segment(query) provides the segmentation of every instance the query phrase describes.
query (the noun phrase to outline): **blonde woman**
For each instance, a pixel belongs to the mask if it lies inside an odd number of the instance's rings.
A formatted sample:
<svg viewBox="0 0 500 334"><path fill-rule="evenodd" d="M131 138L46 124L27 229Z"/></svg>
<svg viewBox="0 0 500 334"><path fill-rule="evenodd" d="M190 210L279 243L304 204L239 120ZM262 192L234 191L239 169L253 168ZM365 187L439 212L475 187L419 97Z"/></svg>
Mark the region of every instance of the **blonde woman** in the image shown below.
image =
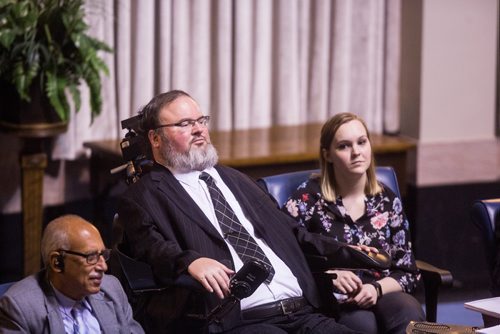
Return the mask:
<svg viewBox="0 0 500 334"><path fill-rule="evenodd" d="M409 228L400 200L390 189L376 180L375 167L369 132L363 120L355 114L343 113L336 115L324 124L321 134L320 153L320 175L314 176L300 186L288 200L283 210L311 232L332 237L336 240L353 245L363 245L385 250L392 258L391 269L380 271L370 269L354 271L336 269L337 278L333 282L336 291L338 322L365 333L404 333L410 320L422 321L426 318L419 303L411 294L415 288L420 277L411 248Z"/></svg>

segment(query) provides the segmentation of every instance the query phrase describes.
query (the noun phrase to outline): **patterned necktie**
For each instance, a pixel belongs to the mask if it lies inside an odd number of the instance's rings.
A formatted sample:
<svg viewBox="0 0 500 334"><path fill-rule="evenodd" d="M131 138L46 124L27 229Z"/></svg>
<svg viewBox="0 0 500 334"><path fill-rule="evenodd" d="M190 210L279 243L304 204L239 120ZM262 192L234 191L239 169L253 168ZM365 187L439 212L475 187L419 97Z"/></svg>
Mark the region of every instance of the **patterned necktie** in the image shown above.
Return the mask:
<svg viewBox="0 0 500 334"><path fill-rule="evenodd" d="M256 259L262 261L268 268L270 273L266 280L267 283L271 282L275 272L269 260L260 247L259 247L254 239L243 226L239 221L234 212L228 203L220 190L215 184L213 179L207 172L202 172L200 178L207 184L214 207L216 215L225 239L232 245L244 264L247 260Z"/></svg>

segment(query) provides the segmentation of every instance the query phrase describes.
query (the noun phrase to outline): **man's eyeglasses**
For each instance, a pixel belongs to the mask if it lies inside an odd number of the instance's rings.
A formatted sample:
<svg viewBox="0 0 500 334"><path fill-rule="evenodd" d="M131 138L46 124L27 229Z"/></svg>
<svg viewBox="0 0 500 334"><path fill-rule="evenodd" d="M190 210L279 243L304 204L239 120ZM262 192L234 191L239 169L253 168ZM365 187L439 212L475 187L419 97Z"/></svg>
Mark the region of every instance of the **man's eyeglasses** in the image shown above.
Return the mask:
<svg viewBox="0 0 500 334"><path fill-rule="evenodd" d="M167 124L159 125L152 130L154 130L165 127L178 127L182 129L186 129L189 126L193 127L196 123L201 126L207 126L208 123L210 119L210 116L202 116L195 120L193 119L184 119L176 123Z"/></svg>
<svg viewBox="0 0 500 334"><path fill-rule="evenodd" d="M85 258L87 263L93 265L91 264L96 264L99 260L100 256L102 256L103 257L105 261L109 260L111 252L111 249L105 249L101 251L89 253L87 254L82 253L68 250L60 249L61 250L57 250L62 253L66 253L79 256Z"/></svg>

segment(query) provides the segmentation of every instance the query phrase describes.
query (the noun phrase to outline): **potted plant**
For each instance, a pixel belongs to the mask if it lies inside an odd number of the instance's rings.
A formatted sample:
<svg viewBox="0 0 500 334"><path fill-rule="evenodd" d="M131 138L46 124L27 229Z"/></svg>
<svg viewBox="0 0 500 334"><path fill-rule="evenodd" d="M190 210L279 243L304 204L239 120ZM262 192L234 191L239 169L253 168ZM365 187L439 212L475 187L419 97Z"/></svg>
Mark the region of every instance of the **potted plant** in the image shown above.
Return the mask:
<svg viewBox="0 0 500 334"><path fill-rule="evenodd" d="M98 55L99 51L111 52L106 44L88 35L88 26L85 21L84 0L0 0L0 127L5 130L17 132L21 136L43 137L65 131L71 110L70 98L76 111L80 110L81 100L79 86L83 81L88 85L92 119L100 113L102 104L100 74L109 72L107 66Z"/></svg>

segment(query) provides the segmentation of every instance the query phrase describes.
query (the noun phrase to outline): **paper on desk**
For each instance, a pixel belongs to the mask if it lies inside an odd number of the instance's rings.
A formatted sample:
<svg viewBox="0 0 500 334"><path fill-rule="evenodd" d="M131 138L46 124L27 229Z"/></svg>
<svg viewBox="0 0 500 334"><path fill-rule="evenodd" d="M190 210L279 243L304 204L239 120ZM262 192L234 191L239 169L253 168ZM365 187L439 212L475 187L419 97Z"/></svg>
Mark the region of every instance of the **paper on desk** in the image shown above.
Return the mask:
<svg viewBox="0 0 500 334"><path fill-rule="evenodd" d="M464 307L471 310L477 311L483 314L485 314L496 318L500 318L500 297L493 297L495 298L490 298L478 300L473 301L464 303Z"/></svg>
<svg viewBox="0 0 500 334"><path fill-rule="evenodd" d="M495 326L486 328L478 329L474 332L476 333L481 334L496 334L500 333L500 325Z"/></svg>

